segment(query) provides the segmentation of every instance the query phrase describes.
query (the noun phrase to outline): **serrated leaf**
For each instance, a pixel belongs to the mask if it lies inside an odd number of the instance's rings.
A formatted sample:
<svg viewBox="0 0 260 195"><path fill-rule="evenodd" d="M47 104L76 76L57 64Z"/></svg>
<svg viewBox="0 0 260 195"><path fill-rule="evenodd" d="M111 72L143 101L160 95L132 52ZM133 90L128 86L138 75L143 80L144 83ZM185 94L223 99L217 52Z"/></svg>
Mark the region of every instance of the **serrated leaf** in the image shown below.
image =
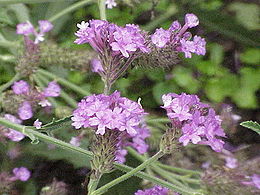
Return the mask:
<svg viewBox="0 0 260 195"><path fill-rule="evenodd" d="M59 129L63 127L66 127L72 124L70 123L72 122L71 119L72 116L67 116L67 117L57 120L53 120L52 122L42 126L42 128L40 130L48 132L49 131L53 131Z"/></svg>
<svg viewBox="0 0 260 195"><path fill-rule="evenodd" d="M245 121L239 124L242 126L248 128L256 132L260 135L260 124L258 122L250 121Z"/></svg>

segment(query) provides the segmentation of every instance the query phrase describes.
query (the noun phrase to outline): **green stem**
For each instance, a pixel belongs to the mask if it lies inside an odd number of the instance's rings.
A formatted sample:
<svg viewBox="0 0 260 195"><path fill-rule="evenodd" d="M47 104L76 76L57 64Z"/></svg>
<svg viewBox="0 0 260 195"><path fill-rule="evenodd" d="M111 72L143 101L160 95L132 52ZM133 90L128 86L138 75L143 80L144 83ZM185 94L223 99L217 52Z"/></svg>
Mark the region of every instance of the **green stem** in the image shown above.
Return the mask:
<svg viewBox="0 0 260 195"><path fill-rule="evenodd" d="M190 170L176 167L174 167L167 165L159 163L158 166L166 170L171 171L177 172L180 173L188 174L199 175L199 177L202 173L199 171Z"/></svg>
<svg viewBox="0 0 260 195"><path fill-rule="evenodd" d="M69 13L79 8L92 2L92 0L82 0L84 1L80 1L72 5L60 12L48 19L51 23L52 22L56 20L64 15Z"/></svg>
<svg viewBox="0 0 260 195"><path fill-rule="evenodd" d="M178 179L182 181L184 181L195 184L200 184L200 181L198 179L194 179L188 178L185 176L180 175L163 170L165 169L160 168L160 165L164 165L159 162L157 162L152 165L152 169L154 170L163 177L165 176L169 176L173 179L174 178ZM130 147L127 148L127 149L130 154L137 159L142 162L143 162L148 159L141 155L132 148ZM187 174L187 173L191 174L190 170L183 169L179 168L176 169L180 169ZM177 180L173 180L175 181L173 183L172 180L168 180L171 181L172 183L176 184ZM161 175L161 172L163 172L165 173ZM168 178L165 177L167 180L169 177ZM173 167L174 169L176 168L174 167ZM167 166L170 167L172 166Z"/></svg>
<svg viewBox="0 0 260 195"><path fill-rule="evenodd" d="M77 102L73 99L65 92L62 90L61 91L60 97L64 99L66 103L70 105L71 107L76 108L77 106ZM37 75L44 83L46 86L49 82L49 80L42 76L43 75L38 74Z"/></svg>
<svg viewBox="0 0 260 195"><path fill-rule="evenodd" d="M102 20L106 20L106 9L105 0L99 0L98 3L99 4L100 18Z"/></svg>
<svg viewBox="0 0 260 195"><path fill-rule="evenodd" d="M0 124L20 132L28 136L29 137L28 135L32 135L41 140L45 142L53 144L66 150L73 151L81 154L87 156L88 159L91 159L93 155L90 151L85 150L79 147L77 147L65 142L52 137L46 135L37 131L35 131L33 127L29 127L18 124L13 123L5 119L0 117Z"/></svg>
<svg viewBox="0 0 260 195"><path fill-rule="evenodd" d="M129 172L108 183L97 190L93 192L93 195L98 195L102 194L107 191L107 190L115 185L116 185L122 182L136 174L138 172L142 170L148 166L152 163L156 161L161 157L163 156L163 155L162 151L160 151L155 154L155 155L148 159L138 166Z"/></svg>
<svg viewBox="0 0 260 195"><path fill-rule="evenodd" d="M90 180L88 186L88 195L90 195L95 191L97 187L101 176L100 177L96 179L97 178L91 178L90 176Z"/></svg>
<svg viewBox="0 0 260 195"><path fill-rule="evenodd" d="M93 158L93 156L92 152L83 149L72 145L57 139L46 135L37 131L33 130L32 127L29 127L18 124L13 123L5 119L0 117L0 124L4 126L15 130L25 134L26 135L32 135L41 140L45 142L53 144L57 146L66 150L74 152L84 156L89 160ZM134 175L140 178L147 180L157 185L159 185L167 188L180 193L187 193L191 195L195 195L195 193L193 192L187 192L180 187L155 177L149 175L143 172L138 172ZM133 168L119 163L114 163L115 168L124 172L129 172L133 170Z"/></svg>
<svg viewBox="0 0 260 195"><path fill-rule="evenodd" d="M4 84L0 86L0 94L5 90L10 87L13 83L21 78L20 74L18 73L16 73L16 74L11 80Z"/></svg>
<svg viewBox="0 0 260 195"><path fill-rule="evenodd" d="M89 92L74 84L69 81L67 81L67 80L60 77L54 74L42 69L39 69L38 72L44 76L49 77L51 79L55 80L62 85L63 85L70 88L71 89L81 95L86 96L90 95L90 93Z"/></svg>
<svg viewBox="0 0 260 195"><path fill-rule="evenodd" d="M167 118L159 118L151 119L153 118L150 118L146 119L146 122L151 123L168 123L171 121Z"/></svg>

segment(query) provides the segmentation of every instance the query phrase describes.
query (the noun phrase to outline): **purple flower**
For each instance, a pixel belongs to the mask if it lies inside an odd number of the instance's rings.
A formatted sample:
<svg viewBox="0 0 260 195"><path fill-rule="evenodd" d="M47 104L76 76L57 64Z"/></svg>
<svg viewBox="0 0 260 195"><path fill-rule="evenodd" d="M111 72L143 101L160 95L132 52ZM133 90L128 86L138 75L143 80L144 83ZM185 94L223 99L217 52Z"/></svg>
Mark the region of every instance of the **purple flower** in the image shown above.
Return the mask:
<svg viewBox="0 0 260 195"><path fill-rule="evenodd" d="M53 27L52 23L47 20L39 20L38 22L40 30L40 33L44 34L45 33L50 31Z"/></svg>
<svg viewBox="0 0 260 195"><path fill-rule="evenodd" d="M108 9L112 9L112 8L117 6L117 2L116 4L115 0L106 0L105 4L106 4Z"/></svg>
<svg viewBox="0 0 260 195"><path fill-rule="evenodd" d="M168 189L160 186L155 186L153 187L148 189L142 190L138 190L136 193L135 191L135 195L168 195L168 191L169 191Z"/></svg>
<svg viewBox="0 0 260 195"><path fill-rule="evenodd" d="M103 53L111 52L114 57L114 60L117 61L123 57L127 58L133 53L138 51L145 52L149 51L146 45L144 36L138 27L129 24L124 27L120 27L114 24L110 23L106 21L98 20L90 20L89 23L83 21L81 24L76 24L79 29L75 34L78 38L74 42L78 44L89 43L101 56L105 54Z"/></svg>
<svg viewBox="0 0 260 195"><path fill-rule="evenodd" d="M33 25L29 22L24 22L26 23L21 23L17 25L16 33L18 34L29 35L34 33L34 29Z"/></svg>
<svg viewBox="0 0 260 195"><path fill-rule="evenodd" d="M197 26L199 24L199 20L197 16L193 14L186 14L185 17L185 24L190 28Z"/></svg>
<svg viewBox="0 0 260 195"><path fill-rule="evenodd" d="M26 120L32 118L33 114L31 105L28 101L24 101L20 106L18 110L18 114L19 116L22 120Z"/></svg>
<svg viewBox="0 0 260 195"><path fill-rule="evenodd" d="M180 95L172 93L161 96L164 104L163 108L166 109L169 118L175 127L182 129L182 136L178 139L185 147L190 141L194 144L200 144L209 145L214 151L221 152L224 146L224 142L217 137L225 137L225 133L221 127L221 121L218 115L215 114L215 111L206 104L201 103L199 99L196 95L188 95L184 93Z"/></svg>
<svg viewBox="0 0 260 195"><path fill-rule="evenodd" d="M255 188L260 189L260 175L256 174L252 174L254 175L250 177L251 181L246 181L240 182L245 185L257 187Z"/></svg>
<svg viewBox="0 0 260 195"><path fill-rule="evenodd" d="M79 147L80 146L80 142L82 140L78 137L72 137L69 143L75 146Z"/></svg>
<svg viewBox="0 0 260 195"><path fill-rule="evenodd" d="M58 97L60 95L61 89L59 85L58 85L56 81L53 81L49 83L47 87L48 88L45 88L43 93L45 97Z"/></svg>
<svg viewBox="0 0 260 195"><path fill-rule="evenodd" d="M14 177L12 177L12 180L17 180L26 181L30 178L31 174L29 170L28 169L24 167L19 167L21 168L14 168L13 171Z"/></svg>
<svg viewBox="0 0 260 195"><path fill-rule="evenodd" d="M206 43L205 39L202 38L196 35L194 37L192 41L192 34L189 32L187 32L188 29L197 26L199 23L198 17L193 14L186 14L185 19L185 25L182 27L180 23L178 21L174 21L171 25L169 29L165 30L161 28L157 29L153 35L151 35L151 39L152 43L156 45L157 47L162 48L167 46L172 48L174 51L179 52L184 52L185 56L185 58L190 58L192 57L192 53L194 53L198 55L205 55L206 51L205 47Z"/></svg>
<svg viewBox="0 0 260 195"><path fill-rule="evenodd" d="M233 169L237 167L238 165L238 160L235 158L228 156L226 156L225 159L226 163L225 166L231 169Z"/></svg>
<svg viewBox="0 0 260 195"><path fill-rule="evenodd" d="M101 61L98 59L94 58L91 62L91 68L92 72L98 72L96 73L100 72L103 72L104 71L102 65Z"/></svg>
<svg viewBox="0 0 260 195"><path fill-rule="evenodd" d="M151 36L151 39L152 41L157 47L162 48L170 41L171 32L167 30L165 30L161 28L160 29L156 29L155 33Z"/></svg>
<svg viewBox="0 0 260 195"><path fill-rule="evenodd" d="M45 33L50 31L53 27L53 26L49 21L45 20L42 20L38 21L40 32L37 32L32 24L29 22L18 24L17 27L16 33L18 34L22 34L26 37L28 38L28 36L32 34L33 35L35 36L35 40L34 43L37 44L42 41L44 41L44 35Z"/></svg>
<svg viewBox="0 0 260 195"><path fill-rule="evenodd" d="M198 55L205 55L206 51L205 46L206 48L206 43L205 39L200 37L200 36L195 35L193 39L194 44L195 48L195 52L193 53L196 53Z"/></svg>
<svg viewBox="0 0 260 195"><path fill-rule="evenodd" d="M72 121L73 121L72 125L77 129L82 127L86 128L91 127L96 129L96 133L103 135L108 129L112 130L125 131L130 135L136 134L136 129L140 123L141 120L145 114L144 110L141 107L138 103L132 101L125 98L120 97L120 92L115 92L109 96L101 94L99 95L95 95L89 96L82 100L78 105L78 107L73 113Z"/></svg>
<svg viewBox="0 0 260 195"><path fill-rule="evenodd" d="M41 129L42 122L40 121L39 120L38 118L36 121L35 120L33 126L37 129Z"/></svg>
<svg viewBox="0 0 260 195"><path fill-rule="evenodd" d="M171 31L179 31L181 29L181 25L178 21L174 21L171 25L169 29Z"/></svg>
<svg viewBox="0 0 260 195"><path fill-rule="evenodd" d="M128 153L127 150L121 148L120 147L116 153L116 156L115 161L122 164L126 161L125 157L127 154Z"/></svg>
<svg viewBox="0 0 260 195"><path fill-rule="evenodd" d="M30 89L29 85L26 81L22 80L15 82L12 87L14 93L18 95L22 94L26 94L28 93Z"/></svg>
<svg viewBox="0 0 260 195"><path fill-rule="evenodd" d="M13 141L18 142L22 140L23 138L24 140L25 135L21 133L18 131L16 131L12 129L8 128L7 131L5 131L3 135ZM14 116L9 114L5 114L4 117L5 119L17 124L21 124L22 122L22 121Z"/></svg>

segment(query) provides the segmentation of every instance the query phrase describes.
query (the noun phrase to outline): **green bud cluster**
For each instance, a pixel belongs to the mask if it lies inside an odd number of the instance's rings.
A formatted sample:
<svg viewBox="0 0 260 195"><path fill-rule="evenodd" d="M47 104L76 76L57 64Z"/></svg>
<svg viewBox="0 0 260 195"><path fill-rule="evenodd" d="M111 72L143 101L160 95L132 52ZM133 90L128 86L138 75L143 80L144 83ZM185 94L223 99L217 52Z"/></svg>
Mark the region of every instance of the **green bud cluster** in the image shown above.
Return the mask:
<svg viewBox="0 0 260 195"><path fill-rule="evenodd" d="M113 167L113 163L115 162L116 153L118 149L118 145L120 132L116 131L105 131L107 132L103 135L99 135L95 134L95 137L92 143L92 145L91 149L94 155L94 156L91 162L92 172L93 170L91 177L93 177L93 179L98 179L103 173L107 173L112 171Z"/></svg>
<svg viewBox="0 0 260 195"><path fill-rule="evenodd" d="M167 129L163 136L162 136L160 144L160 150L165 154L169 154L179 149L181 144L180 144L178 140L180 136L180 130L176 128L169 128L171 129Z"/></svg>
<svg viewBox="0 0 260 195"><path fill-rule="evenodd" d="M41 49L40 56L40 66L44 67L48 67L54 65L58 65L62 66L71 70L77 70L85 72L89 71L90 67L90 63L92 59L96 56L95 52L91 51L81 51L64 48L59 47L57 44L50 42L43 42L40 46L40 51Z"/></svg>

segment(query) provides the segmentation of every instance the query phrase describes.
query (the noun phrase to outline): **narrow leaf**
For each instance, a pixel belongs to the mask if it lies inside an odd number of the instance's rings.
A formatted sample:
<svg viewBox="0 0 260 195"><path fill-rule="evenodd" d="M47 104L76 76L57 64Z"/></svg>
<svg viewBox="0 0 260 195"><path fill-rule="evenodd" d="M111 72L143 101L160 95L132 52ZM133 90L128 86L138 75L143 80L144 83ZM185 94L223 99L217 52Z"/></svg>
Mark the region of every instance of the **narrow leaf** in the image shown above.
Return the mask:
<svg viewBox="0 0 260 195"><path fill-rule="evenodd" d="M52 122L42 126L43 127L39 130L46 131L51 131L59 129L63 127L67 127L67 126L71 125L71 117L73 116L68 116L62 119L57 120L53 120Z"/></svg>
<svg viewBox="0 0 260 195"><path fill-rule="evenodd" d="M256 132L260 135L260 124L258 122L250 121L246 121L239 124L242 126L248 128Z"/></svg>

